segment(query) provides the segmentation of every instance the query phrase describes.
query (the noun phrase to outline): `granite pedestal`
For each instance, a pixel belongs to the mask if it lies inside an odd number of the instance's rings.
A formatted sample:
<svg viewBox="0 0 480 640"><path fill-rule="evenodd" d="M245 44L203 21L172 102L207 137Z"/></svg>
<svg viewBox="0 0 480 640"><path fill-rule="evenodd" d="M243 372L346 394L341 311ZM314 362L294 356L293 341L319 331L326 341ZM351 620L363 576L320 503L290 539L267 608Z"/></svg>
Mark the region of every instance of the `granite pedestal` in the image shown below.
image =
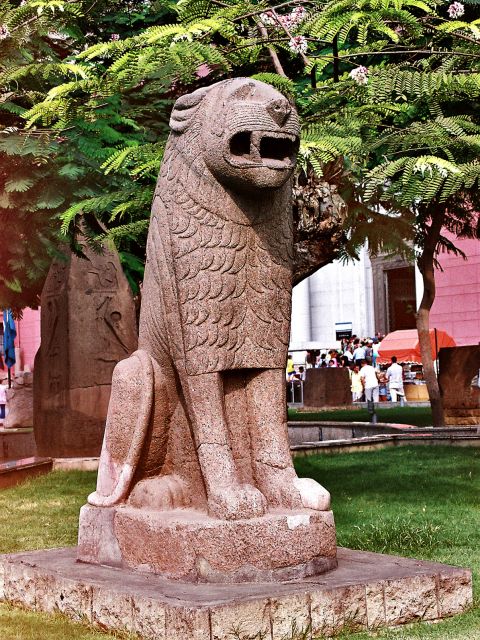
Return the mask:
<svg viewBox="0 0 480 640"><path fill-rule="evenodd" d="M84 505L80 513L78 559L83 562L128 568L161 575L170 579L189 582L226 583L259 582L275 582L302 578L323 573L336 567L336 536L332 511L316 511L305 509L297 511L274 510L261 517L235 521L228 521L211 518L207 514L190 509L164 511L140 509L125 505L109 508L100 508Z"/></svg>
<svg viewBox="0 0 480 640"><path fill-rule="evenodd" d="M183 583L166 579L161 576L76 562L76 548L67 548L0 556L0 599L38 611L61 612L77 620L87 620L104 628L132 631L149 640L224 640L236 638L260 638L276 640L292 636L292 629L308 630L306 637L330 636L346 626L350 629L371 629L420 621L433 621L462 612L472 604L471 571L440 564L338 548L338 568L323 575L290 582L222 585Z"/></svg>

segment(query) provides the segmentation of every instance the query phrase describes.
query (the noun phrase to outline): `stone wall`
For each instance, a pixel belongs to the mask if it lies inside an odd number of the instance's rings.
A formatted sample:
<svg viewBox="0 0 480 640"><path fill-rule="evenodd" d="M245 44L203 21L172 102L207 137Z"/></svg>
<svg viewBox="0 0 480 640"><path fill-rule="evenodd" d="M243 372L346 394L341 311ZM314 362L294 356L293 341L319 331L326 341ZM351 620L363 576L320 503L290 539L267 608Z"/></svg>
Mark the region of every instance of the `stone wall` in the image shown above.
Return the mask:
<svg viewBox="0 0 480 640"><path fill-rule="evenodd" d="M443 348L439 352L439 383L444 405L446 424L453 425L480 424L480 390L478 377L480 368L480 345L470 345L470 346Z"/></svg>

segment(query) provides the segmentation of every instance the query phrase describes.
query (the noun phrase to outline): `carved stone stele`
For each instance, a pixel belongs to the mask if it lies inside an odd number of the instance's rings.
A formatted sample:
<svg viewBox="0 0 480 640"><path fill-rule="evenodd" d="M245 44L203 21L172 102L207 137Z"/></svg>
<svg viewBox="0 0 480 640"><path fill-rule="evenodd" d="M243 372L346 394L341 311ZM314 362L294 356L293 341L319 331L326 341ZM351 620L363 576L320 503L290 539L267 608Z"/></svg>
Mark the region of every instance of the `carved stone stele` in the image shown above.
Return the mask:
<svg viewBox="0 0 480 640"><path fill-rule="evenodd" d="M478 425L480 421L480 384L479 380L480 370L480 345L467 345L469 346L441 348L439 352L439 384L444 406L446 425Z"/></svg>
<svg viewBox="0 0 480 640"><path fill-rule="evenodd" d="M70 255L67 262L54 261L51 266L41 296L41 346L35 358L34 397L34 431L39 455L57 457L98 456L101 449L110 394L112 374L116 364L137 349L136 319L133 298L116 251L105 250L102 256L85 247L86 260Z"/></svg>
<svg viewBox="0 0 480 640"><path fill-rule="evenodd" d="M292 262L291 180L299 141L299 122L295 109L281 94L266 84L242 77L203 88L176 101L170 123L172 131L165 152L152 209L140 322L139 350L116 366L96 489L81 512L78 558L83 561L129 567L183 580L228 582L291 579L325 571L336 566L335 530L328 491L311 479L298 478L292 465L287 434L285 391L285 369L290 327Z"/></svg>

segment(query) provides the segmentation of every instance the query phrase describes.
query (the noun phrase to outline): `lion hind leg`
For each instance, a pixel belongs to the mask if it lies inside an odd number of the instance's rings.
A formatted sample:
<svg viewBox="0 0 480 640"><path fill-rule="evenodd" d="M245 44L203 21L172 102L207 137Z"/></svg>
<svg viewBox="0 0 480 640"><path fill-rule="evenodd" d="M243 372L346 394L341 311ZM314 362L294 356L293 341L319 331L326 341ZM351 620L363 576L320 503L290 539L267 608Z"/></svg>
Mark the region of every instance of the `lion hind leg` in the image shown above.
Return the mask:
<svg viewBox="0 0 480 640"><path fill-rule="evenodd" d="M109 507L122 502L127 498L136 469L139 462L150 421L154 397L154 370L151 356L146 351L138 350L128 358L119 362L115 367L112 380L112 388L99 466L96 491L88 496L88 503L94 506Z"/></svg>

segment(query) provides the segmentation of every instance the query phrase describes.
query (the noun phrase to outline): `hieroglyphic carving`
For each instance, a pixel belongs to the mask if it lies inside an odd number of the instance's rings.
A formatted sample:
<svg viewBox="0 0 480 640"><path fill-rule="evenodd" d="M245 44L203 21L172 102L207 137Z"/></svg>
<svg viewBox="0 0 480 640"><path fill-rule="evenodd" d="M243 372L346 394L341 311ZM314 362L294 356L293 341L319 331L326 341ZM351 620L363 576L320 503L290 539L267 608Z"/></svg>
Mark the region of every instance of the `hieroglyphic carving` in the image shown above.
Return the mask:
<svg viewBox="0 0 480 640"><path fill-rule="evenodd" d="M87 295L93 292L115 292L118 288L117 268L112 261L105 262L105 259L100 263L92 256L87 274L89 285L86 291Z"/></svg>
<svg viewBox="0 0 480 640"><path fill-rule="evenodd" d="M46 311L45 315L48 335L48 339L46 349L46 353L48 364L48 390L50 394L57 394L60 390L61 386L60 355L60 341L58 333L59 311L59 307L58 298L53 296L47 299L46 306Z"/></svg>
<svg viewBox="0 0 480 640"><path fill-rule="evenodd" d="M42 321L46 329L45 335L47 336L45 348L45 353L47 365L47 387L46 392L51 396L55 398L61 389L62 383L62 365L60 357L61 345L61 338L59 330L60 310L60 305L59 301L64 294L68 275L68 263L54 260L50 268L43 294L44 299L43 306L43 317Z"/></svg>
<svg viewBox="0 0 480 640"><path fill-rule="evenodd" d="M122 321L122 314L116 294L118 287L118 279L117 268L114 262L108 259L112 254L106 251L100 260L95 254L90 255L90 262L85 274L86 284L85 295L92 296L95 313L95 334L96 338L92 343L91 356L94 374L94 383L99 384L110 384L114 366L120 360L128 356L131 351Z"/></svg>
<svg viewBox="0 0 480 640"><path fill-rule="evenodd" d="M51 295L58 296L63 292L68 274L68 266L67 262L59 261L54 261L50 268L47 281L44 290L43 295L49 296Z"/></svg>
<svg viewBox="0 0 480 640"><path fill-rule="evenodd" d="M125 327L122 322L122 314L115 303L115 297L111 295L97 298L95 324L96 332L95 351L91 354L94 362L95 380L97 384L108 384L111 380L112 373L117 362L128 356L131 351L128 342L128 335L125 335Z"/></svg>

